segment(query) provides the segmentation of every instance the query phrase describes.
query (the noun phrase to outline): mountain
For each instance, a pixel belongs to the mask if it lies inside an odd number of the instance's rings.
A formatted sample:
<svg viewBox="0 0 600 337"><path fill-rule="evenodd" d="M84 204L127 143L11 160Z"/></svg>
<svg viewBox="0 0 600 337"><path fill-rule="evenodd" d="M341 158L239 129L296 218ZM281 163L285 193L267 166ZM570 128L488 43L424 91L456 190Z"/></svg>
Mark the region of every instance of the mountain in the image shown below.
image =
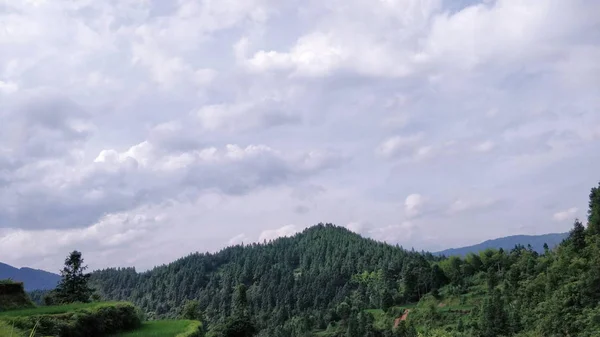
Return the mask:
<svg viewBox="0 0 600 337"><path fill-rule="evenodd" d="M169 318L176 317L187 299L196 299L210 326L224 320L231 314L234 301L234 290L239 283L246 285L249 306L258 325L268 336L292 336L286 327L295 316L312 317L309 325L319 329L326 329L328 323L326 319L336 307L349 298L356 287L363 282L373 283L365 292L364 297L367 305L374 308L388 306L396 302L418 300L419 296L441 285L443 276L439 268L432 263L438 259L430 254L423 254L362 237L344 228L328 224L319 224L291 237L280 238L265 244L238 245L226 248L216 253L196 253L140 274L133 268L99 270L92 273L91 285L100 291L101 297L112 300L120 299L132 301L149 313L150 317ZM398 284L401 276L410 277L412 283L405 287L401 300L393 284Z"/></svg>
<svg viewBox="0 0 600 337"><path fill-rule="evenodd" d="M46 289L54 289L61 278L59 275L42 270L24 267L19 269L0 262L0 280L5 279L11 279L18 282L23 282L26 291Z"/></svg>
<svg viewBox="0 0 600 337"><path fill-rule="evenodd" d="M551 233L553 234L535 235L517 235L504 237L485 241L475 245L458 248L453 248L433 253L434 255L455 256L464 256L470 253L476 253L490 248L497 249L511 250L517 245L527 246L531 245L534 251L542 254L544 250L544 242L552 249L561 243L564 239L568 237L569 233Z"/></svg>

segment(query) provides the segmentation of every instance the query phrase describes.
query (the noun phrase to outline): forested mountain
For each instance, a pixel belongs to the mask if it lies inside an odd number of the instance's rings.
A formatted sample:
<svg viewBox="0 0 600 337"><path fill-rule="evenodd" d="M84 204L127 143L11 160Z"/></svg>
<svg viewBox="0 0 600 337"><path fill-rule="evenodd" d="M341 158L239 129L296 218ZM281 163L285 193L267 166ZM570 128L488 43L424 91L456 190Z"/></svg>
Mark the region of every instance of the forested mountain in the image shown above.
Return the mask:
<svg viewBox="0 0 600 337"><path fill-rule="evenodd" d="M91 279L104 298L131 300L149 312L149 316L173 317L178 315L187 300L197 300L209 329L209 336L223 337L223 323L235 314L235 303L240 302L240 295L234 296L234 289L243 288L249 314L259 336L325 336L332 337L421 336L432 337L453 336L486 337L509 336L531 337L544 336L598 336L600 329L600 197L600 186L590 192L590 206L587 228L578 220L566 239L554 249L547 248L539 254L532 247L518 246L511 249L490 249L463 257L438 257L429 253L419 253L363 238L341 227L320 224L289 238L281 238L269 243L230 247L214 254L194 254L144 273L138 273L132 268L95 271Z"/></svg>
<svg viewBox="0 0 600 337"><path fill-rule="evenodd" d="M41 289L53 289L60 280L60 276L43 270L28 268L16 268L0 262L0 280L5 279L11 279L14 281L23 282L26 291L29 291Z"/></svg>
<svg viewBox="0 0 600 337"><path fill-rule="evenodd" d="M514 235L485 241L475 245L458 248L453 248L433 253L434 255L455 256L465 256L470 253L478 253L487 249L499 249L510 250L516 246L531 246L533 250L539 253L543 253L545 244L552 249L561 243L566 237L567 239L569 233L550 233L552 234L536 235Z"/></svg>
<svg viewBox="0 0 600 337"><path fill-rule="evenodd" d="M395 303L414 301L432 289L441 286L443 282L443 273L434 262L436 258L430 254L424 255L364 238L342 227L320 224L289 238L281 238L267 244L257 244L229 247L215 254L194 254L144 273L138 273L133 269L111 269L94 272L92 278L103 295L111 299L123 299L132 300L143 308L160 316L175 316L186 299L198 299L209 321L216 322L230 313L234 287L238 284L247 284L250 309L254 314L260 328L282 327L295 317L307 318L302 324L324 329L333 317L329 310L351 297L358 284L362 282L375 284L363 295L366 307L387 307ZM402 295L393 289L401 274L411 279ZM273 336L285 336L276 332Z"/></svg>

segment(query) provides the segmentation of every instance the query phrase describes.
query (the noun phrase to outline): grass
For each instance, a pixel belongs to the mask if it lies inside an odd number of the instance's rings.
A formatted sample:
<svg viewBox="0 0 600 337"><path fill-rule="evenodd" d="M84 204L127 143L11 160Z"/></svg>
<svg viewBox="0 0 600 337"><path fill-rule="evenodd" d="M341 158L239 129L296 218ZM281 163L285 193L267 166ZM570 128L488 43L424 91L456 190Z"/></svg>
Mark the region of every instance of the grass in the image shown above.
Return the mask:
<svg viewBox="0 0 600 337"><path fill-rule="evenodd" d="M9 336L14 335L19 336L21 335L20 333L16 334L12 326L5 322L0 321L0 336Z"/></svg>
<svg viewBox="0 0 600 337"><path fill-rule="evenodd" d="M27 333L25 333L11 325L6 322L0 321L0 336L5 337L33 337L35 334L37 327L37 323L31 331Z"/></svg>
<svg viewBox="0 0 600 337"><path fill-rule="evenodd" d="M141 328L136 330L116 335L115 337L183 337L191 335L193 332L197 331L200 326L200 322L188 320L161 320L157 321L152 321L144 322Z"/></svg>
<svg viewBox="0 0 600 337"><path fill-rule="evenodd" d="M101 303L79 303L63 305L53 306L44 306L33 308L14 310L0 312L0 319L4 317L25 317L29 316L55 314L59 314L76 311L82 309L96 308L106 306L112 306L121 302L103 302Z"/></svg>

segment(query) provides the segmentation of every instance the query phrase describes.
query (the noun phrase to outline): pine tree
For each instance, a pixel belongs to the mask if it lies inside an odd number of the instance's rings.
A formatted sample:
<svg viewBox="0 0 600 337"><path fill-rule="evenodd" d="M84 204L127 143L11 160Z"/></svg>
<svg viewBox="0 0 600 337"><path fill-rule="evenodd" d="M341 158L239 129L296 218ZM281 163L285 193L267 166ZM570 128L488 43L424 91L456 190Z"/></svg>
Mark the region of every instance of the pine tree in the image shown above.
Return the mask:
<svg viewBox="0 0 600 337"><path fill-rule="evenodd" d="M591 234L600 234L600 182L598 187L592 188L589 196L588 223L588 229Z"/></svg>
<svg viewBox="0 0 600 337"><path fill-rule="evenodd" d="M256 327L249 313L246 289L245 285L241 284L236 287L236 291L233 297L232 312L232 316L228 318L224 328L223 337L253 337L257 332Z"/></svg>
<svg viewBox="0 0 600 337"><path fill-rule="evenodd" d="M89 302L93 291L93 289L88 286L88 282L90 275L83 272L89 267L83 264L84 260L82 257L82 253L78 251L72 251L65 260L65 265L61 272L62 279L57 287L49 298L52 298L55 303L62 303L60 304L79 302Z"/></svg>
<svg viewBox="0 0 600 337"><path fill-rule="evenodd" d="M570 232L569 236L569 240L570 240L572 245L576 251L580 251L585 248L586 243L585 242L585 229L582 223L577 219L576 219L574 223L573 229Z"/></svg>

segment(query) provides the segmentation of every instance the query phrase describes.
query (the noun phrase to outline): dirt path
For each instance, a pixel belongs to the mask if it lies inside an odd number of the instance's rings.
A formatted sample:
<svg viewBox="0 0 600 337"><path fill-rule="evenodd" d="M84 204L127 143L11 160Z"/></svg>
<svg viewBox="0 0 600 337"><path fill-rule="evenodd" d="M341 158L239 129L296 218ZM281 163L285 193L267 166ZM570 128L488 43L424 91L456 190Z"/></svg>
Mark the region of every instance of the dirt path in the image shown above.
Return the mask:
<svg viewBox="0 0 600 337"><path fill-rule="evenodd" d="M401 321L405 321L407 318L410 311L409 309L405 309L405 310L402 316L395 319L394 324L395 329L400 323Z"/></svg>

